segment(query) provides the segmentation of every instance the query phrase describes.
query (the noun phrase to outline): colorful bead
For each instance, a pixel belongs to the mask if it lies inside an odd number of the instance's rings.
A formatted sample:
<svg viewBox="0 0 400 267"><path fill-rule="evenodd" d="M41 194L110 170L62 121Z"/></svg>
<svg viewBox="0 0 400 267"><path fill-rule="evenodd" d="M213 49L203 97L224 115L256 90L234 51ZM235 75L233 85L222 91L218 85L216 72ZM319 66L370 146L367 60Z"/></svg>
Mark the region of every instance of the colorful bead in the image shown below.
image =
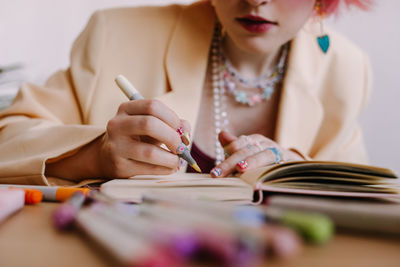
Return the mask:
<svg viewBox="0 0 400 267"><path fill-rule="evenodd" d="M282 49L280 58L278 63L273 70L261 76L254 79L247 79L241 76L239 72L237 72L228 60L224 55L220 48L220 54L223 70L222 76L223 78L224 86L227 90L229 94L233 96L236 102L253 106L259 103L263 100L268 100L274 92L275 87L283 78L285 64L288 53L289 47L287 43ZM259 93L248 94L248 93L244 91L240 91L236 89L236 84L233 80L248 87L258 88L261 92Z"/></svg>

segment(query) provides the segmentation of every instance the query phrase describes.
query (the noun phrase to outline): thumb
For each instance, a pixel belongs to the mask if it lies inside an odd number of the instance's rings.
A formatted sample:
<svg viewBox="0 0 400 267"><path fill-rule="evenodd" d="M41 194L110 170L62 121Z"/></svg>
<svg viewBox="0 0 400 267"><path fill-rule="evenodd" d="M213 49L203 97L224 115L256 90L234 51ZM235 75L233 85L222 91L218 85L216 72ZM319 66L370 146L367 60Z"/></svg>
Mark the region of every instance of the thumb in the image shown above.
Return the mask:
<svg viewBox="0 0 400 267"><path fill-rule="evenodd" d="M224 147L239 138L236 136L226 131L221 131L218 136L222 147Z"/></svg>

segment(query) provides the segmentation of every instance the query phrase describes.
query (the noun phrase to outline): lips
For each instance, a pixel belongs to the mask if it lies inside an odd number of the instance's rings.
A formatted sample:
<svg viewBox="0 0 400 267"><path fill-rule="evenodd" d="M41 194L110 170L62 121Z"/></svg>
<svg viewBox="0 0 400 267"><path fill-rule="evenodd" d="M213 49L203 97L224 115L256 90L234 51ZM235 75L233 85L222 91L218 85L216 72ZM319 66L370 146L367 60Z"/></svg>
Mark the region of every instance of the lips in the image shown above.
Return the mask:
<svg viewBox="0 0 400 267"><path fill-rule="evenodd" d="M273 27L278 25L279 24L273 21L270 21L262 17L258 16L251 15L247 15L242 17L236 18L236 20L243 28L252 33L264 33L266 32Z"/></svg>

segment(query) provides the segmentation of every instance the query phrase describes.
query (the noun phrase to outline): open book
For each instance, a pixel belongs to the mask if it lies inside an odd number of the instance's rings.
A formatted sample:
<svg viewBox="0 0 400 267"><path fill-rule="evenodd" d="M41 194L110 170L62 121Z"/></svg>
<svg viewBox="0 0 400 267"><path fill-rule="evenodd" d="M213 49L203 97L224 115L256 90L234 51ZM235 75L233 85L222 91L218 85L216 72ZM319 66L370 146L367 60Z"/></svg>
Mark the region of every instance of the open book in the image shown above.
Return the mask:
<svg viewBox="0 0 400 267"><path fill-rule="evenodd" d="M139 203L146 192L156 192L160 189L164 192L194 199L209 199L242 203L249 203L256 199L261 203L263 191L270 192L347 197L400 198L400 183L396 176L391 170L372 166L338 162L312 161L298 161L279 164L247 171L239 176L224 178L212 178L207 174L178 173L170 175L142 175L127 179L116 179L102 184L101 191L112 198L127 201Z"/></svg>

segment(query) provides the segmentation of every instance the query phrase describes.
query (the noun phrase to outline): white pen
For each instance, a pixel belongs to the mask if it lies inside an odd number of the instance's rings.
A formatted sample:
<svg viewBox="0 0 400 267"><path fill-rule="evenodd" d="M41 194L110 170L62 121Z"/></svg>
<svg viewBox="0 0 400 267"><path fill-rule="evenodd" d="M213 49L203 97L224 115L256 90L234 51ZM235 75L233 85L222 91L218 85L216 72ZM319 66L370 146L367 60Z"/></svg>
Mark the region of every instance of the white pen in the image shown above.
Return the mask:
<svg viewBox="0 0 400 267"><path fill-rule="evenodd" d="M143 97L137 89L131 84L127 78L122 75L118 75L115 80L115 81L118 86L128 98L129 100L133 100L144 99ZM189 150L187 146L183 143L181 143L178 147L176 151L178 156L188 162L189 165L195 170L201 174L201 170L196 162L191 155Z"/></svg>

